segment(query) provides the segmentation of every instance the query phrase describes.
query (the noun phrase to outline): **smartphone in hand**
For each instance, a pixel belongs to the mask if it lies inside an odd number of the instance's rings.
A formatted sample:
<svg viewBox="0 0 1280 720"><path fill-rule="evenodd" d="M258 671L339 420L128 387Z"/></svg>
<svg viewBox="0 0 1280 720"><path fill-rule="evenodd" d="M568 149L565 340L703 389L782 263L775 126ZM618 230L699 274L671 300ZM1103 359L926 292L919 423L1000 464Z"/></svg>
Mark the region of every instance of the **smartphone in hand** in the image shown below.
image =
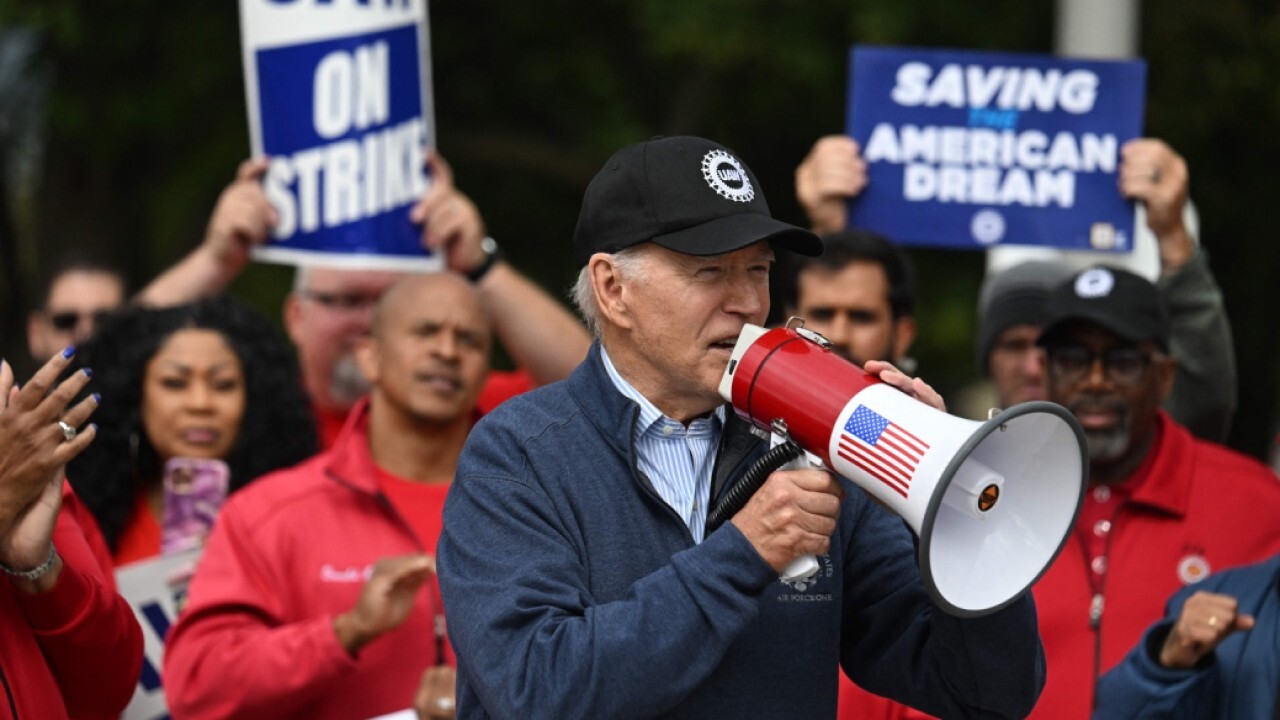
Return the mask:
<svg viewBox="0 0 1280 720"><path fill-rule="evenodd" d="M176 457L166 463L163 477L162 554L174 553L202 546L228 493L229 480L229 468L222 460Z"/></svg>

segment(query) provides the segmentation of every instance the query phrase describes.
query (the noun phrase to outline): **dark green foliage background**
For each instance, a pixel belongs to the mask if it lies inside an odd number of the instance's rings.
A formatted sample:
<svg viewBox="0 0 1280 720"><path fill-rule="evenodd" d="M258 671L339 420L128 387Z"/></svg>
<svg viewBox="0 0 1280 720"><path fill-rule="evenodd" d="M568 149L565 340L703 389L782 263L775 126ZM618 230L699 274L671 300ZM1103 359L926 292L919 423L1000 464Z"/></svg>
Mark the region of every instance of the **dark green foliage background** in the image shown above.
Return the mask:
<svg viewBox="0 0 1280 720"><path fill-rule="evenodd" d="M760 178L777 216L802 221L791 191L792 172L815 138L842 128L847 47L854 42L1042 52L1052 50L1053 3L1004 0L833 1L463 2L431 4L432 59L438 146L455 168L459 185L477 201L493 233L518 265L557 293L567 287L576 271L567 252L583 187L615 148L657 134L700 134L736 148ZM41 267L63 251L85 244L108 248L141 281L154 275L196 244L215 198L248 151L237 10L235 2L0 0L0 30L33 26L42 40L34 72L51 76L40 184L24 194L14 187L0 226L1 349L12 358L20 353L29 292ZM1149 63L1147 133L1167 140L1188 159L1205 242L1225 291L1236 338L1242 387L1232 445L1261 457L1270 447L1277 389L1276 277L1280 256L1273 248L1280 151L1280 9L1263 0L1165 0L1143 4L1141 52ZM947 394L974 380L970 343L981 258L974 254L913 250L921 275L921 373ZM290 278L284 268L256 266L236 282L235 291L275 317Z"/></svg>

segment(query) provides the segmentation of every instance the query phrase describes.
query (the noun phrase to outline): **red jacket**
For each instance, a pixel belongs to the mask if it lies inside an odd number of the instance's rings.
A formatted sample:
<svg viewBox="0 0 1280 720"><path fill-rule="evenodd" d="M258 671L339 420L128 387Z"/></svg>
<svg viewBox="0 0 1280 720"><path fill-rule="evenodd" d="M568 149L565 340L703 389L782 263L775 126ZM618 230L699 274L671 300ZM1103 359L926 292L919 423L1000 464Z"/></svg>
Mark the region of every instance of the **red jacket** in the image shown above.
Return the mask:
<svg viewBox="0 0 1280 720"><path fill-rule="evenodd" d="M434 638L437 618L443 614L434 577L419 593L413 613L402 626L365 646L354 659L339 644L332 626L334 617L353 608L371 566L381 558L425 551L422 544L378 490L367 438L367 401L362 401L354 410L333 448L299 465L266 476L231 496L223 507L188 592L187 605L167 639L164 669L166 695L173 718L271 717L366 718L409 708L424 670L441 661Z"/></svg>
<svg viewBox="0 0 1280 720"><path fill-rule="evenodd" d="M0 579L0 667L5 687L0 688L8 697L0 698L0 718L17 718L40 720L74 717L95 718L118 717L130 700L142 666L143 635L130 607L115 591L114 579L103 569L111 566L100 537L93 542L96 526L90 520L83 528L78 521L89 516L64 482L62 509L57 519L52 541L64 562L60 577L49 592L31 595L17 591L7 579Z"/></svg>
<svg viewBox="0 0 1280 720"><path fill-rule="evenodd" d="M1176 590L1215 571L1263 560L1280 551L1280 482L1272 472L1253 459L1196 438L1161 411L1154 460L1128 502L1121 507L1111 526L1107 556L1108 567L1096 621L1090 619L1094 601L1083 541L1074 532L1059 557L1034 588L1041 635L1047 658L1047 682L1031 719L1085 720L1091 713L1096 678L1120 662L1150 625L1163 617L1165 602ZM912 718L924 716L857 689L842 688L840 718Z"/></svg>

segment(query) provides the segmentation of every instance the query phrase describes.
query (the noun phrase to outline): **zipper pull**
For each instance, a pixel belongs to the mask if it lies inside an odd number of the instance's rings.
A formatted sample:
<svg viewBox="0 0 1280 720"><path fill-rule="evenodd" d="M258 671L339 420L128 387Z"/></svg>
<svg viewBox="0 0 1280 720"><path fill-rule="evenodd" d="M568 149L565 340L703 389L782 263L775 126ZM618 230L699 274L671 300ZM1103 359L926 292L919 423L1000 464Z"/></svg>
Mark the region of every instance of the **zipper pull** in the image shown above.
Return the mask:
<svg viewBox="0 0 1280 720"><path fill-rule="evenodd" d="M1104 597L1101 593L1097 593L1092 596L1089 612L1090 627L1095 630L1099 627L1104 608Z"/></svg>

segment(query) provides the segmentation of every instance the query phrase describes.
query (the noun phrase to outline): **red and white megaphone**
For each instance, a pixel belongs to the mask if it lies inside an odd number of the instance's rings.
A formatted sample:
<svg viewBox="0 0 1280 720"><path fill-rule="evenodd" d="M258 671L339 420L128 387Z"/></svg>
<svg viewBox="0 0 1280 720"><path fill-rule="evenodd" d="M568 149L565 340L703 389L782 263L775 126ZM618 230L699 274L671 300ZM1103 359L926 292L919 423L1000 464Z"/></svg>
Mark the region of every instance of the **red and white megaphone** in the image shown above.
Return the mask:
<svg viewBox="0 0 1280 720"><path fill-rule="evenodd" d="M740 335L719 389L740 417L774 434L783 429L790 439L831 470L857 484L905 520L919 537L919 563L927 590L937 605L953 615L972 617L994 612L1015 600L1042 575L1064 545L1079 512L1087 481L1087 452L1083 433L1074 417L1062 406L1046 402L1020 403L986 422L965 420L937 410L906 395L832 352L824 337L802 328L763 328L748 324Z"/></svg>

